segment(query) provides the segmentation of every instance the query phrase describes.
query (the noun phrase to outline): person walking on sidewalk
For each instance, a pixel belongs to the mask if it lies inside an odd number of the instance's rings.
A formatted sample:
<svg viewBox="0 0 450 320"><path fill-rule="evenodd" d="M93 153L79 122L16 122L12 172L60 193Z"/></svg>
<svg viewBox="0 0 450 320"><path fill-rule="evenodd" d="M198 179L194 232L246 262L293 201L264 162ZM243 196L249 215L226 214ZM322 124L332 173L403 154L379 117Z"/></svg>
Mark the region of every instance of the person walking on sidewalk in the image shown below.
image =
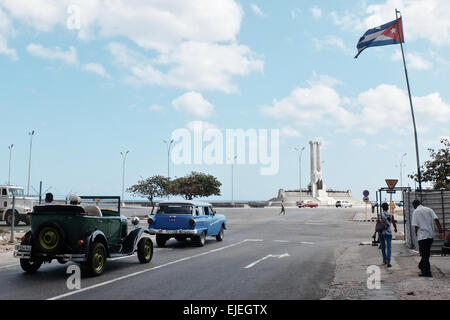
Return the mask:
<svg viewBox="0 0 450 320"><path fill-rule="evenodd" d="M282 200L281 205L281 210L279 214L279 215L284 214L282 215L286 215L286 213L284 205L284 200Z"/></svg>
<svg viewBox="0 0 450 320"><path fill-rule="evenodd" d="M419 252L421 256L421 260L418 266L421 272L418 276L425 277L432 277L430 263L429 261L431 249L435 232L434 225L438 228L440 238L443 239L442 228L438 218L434 211L430 208L423 206L419 200L414 200L412 204L414 208L411 225L415 227L415 233L418 240L419 248Z"/></svg>
<svg viewBox="0 0 450 320"><path fill-rule="evenodd" d="M379 232L380 249L381 249L383 259L383 263L387 265L388 268L393 266L391 264L392 241L392 237L391 224L393 225L395 233L397 230L396 222L394 218L393 214L389 213L389 206L386 202L381 205L382 210L377 219L377 223L381 223L384 225L384 229Z"/></svg>

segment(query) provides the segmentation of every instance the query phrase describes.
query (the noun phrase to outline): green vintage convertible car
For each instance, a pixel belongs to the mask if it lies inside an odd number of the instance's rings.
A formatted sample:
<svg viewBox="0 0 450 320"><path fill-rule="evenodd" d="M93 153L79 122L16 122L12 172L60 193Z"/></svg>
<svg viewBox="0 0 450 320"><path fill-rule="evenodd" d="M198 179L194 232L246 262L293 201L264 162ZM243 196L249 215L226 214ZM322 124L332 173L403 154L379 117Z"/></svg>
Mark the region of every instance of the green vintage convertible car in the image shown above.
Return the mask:
<svg viewBox="0 0 450 320"><path fill-rule="evenodd" d="M14 256L20 259L20 263L23 270L30 273L38 270L43 263L49 263L53 260L63 263L72 261L80 263L82 268L88 275L95 276L100 275L104 270L107 258L128 255L133 255L136 251L138 260L142 263L148 263L153 257L153 243L146 228L138 227L136 222L134 229L128 232L127 218L120 215L120 197L80 197L83 201L81 205L49 205L35 206L31 214L31 230L24 235L20 245L16 246ZM111 206L115 208L100 208L101 204Z"/></svg>

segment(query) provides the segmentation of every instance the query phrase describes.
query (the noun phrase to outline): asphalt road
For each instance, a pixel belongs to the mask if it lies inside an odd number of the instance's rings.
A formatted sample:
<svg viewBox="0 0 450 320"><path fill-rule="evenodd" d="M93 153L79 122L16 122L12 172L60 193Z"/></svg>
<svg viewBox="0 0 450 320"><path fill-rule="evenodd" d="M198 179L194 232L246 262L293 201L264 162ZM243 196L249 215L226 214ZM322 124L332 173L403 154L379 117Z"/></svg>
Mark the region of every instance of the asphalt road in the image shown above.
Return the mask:
<svg viewBox="0 0 450 320"><path fill-rule="evenodd" d="M18 265L0 267L0 299L181 299L185 300L210 299L228 300L243 299L255 300L264 299L319 299L326 294L325 290L333 278L335 265L335 250L340 243L357 243L370 240L371 224L351 221L356 209L316 208L309 209L287 208L287 216L278 216L279 208L266 209L217 209L217 212L226 214L228 225L223 242L219 242L212 238L208 238L205 247L196 247L189 241L180 244L173 239L168 241L165 248L155 248L152 261L148 264L139 264L136 256L108 261L105 271L100 277L90 278L81 278L81 290L69 290L66 285L67 277L66 268L73 263L62 265L56 262L43 265L36 274L25 274Z"/></svg>

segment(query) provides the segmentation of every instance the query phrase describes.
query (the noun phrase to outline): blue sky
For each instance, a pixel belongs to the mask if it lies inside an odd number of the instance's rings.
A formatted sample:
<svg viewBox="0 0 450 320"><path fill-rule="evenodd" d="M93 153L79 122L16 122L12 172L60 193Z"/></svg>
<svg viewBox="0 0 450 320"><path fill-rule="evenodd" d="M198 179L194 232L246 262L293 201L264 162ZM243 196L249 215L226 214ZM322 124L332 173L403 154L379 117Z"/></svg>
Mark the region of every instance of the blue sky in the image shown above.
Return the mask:
<svg viewBox="0 0 450 320"><path fill-rule="evenodd" d="M366 30L393 20L396 7L403 13L405 49L419 135L421 162L428 159L428 148L437 148L441 137L450 137L450 98L448 77L450 66L450 3L446 0L311 1L236 1L232 0L160 1L122 1L0 0L0 114L2 122L0 169L0 182L6 182L8 173L8 145L13 144L11 181L15 184L27 186L29 131L34 130L31 183L37 189L41 179L46 188L61 196L73 192L84 194L120 195L122 174L121 151L130 150L126 164L126 186L130 186L141 177L167 173L167 154L163 139L168 139L175 129L192 127L195 123L218 129L280 129L280 169L276 175L261 176L258 165L235 164L234 198L240 200L261 200L275 197L279 188L289 189L298 188L298 155L292 148L306 147L302 157L302 187L309 183L309 141L316 138L323 142L322 154L324 182L328 188L342 190L351 189L357 198L365 188L373 193L388 178L398 178L401 155L406 152L403 185L414 183L406 177L416 168L414 140L399 45L367 49L355 60L356 43ZM214 174L222 183L222 196L213 199L231 199L231 165L175 165L171 163L171 176L182 176L193 170ZM74 22L80 21L79 30Z"/></svg>

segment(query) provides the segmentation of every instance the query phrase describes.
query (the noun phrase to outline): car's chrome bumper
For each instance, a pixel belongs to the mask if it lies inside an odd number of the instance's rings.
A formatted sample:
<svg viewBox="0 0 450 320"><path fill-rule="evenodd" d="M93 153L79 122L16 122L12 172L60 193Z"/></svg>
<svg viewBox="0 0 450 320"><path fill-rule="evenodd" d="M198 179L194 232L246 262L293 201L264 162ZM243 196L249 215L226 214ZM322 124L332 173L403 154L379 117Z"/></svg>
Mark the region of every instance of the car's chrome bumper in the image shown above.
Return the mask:
<svg viewBox="0 0 450 320"><path fill-rule="evenodd" d="M198 233L197 229L178 229L174 230L160 229L151 229L153 228L149 229L150 234L154 234L173 235L197 235Z"/></svg>
<svg viewBox="0 0 450 320"><path fill-rule="evenodd" d="M31 259L32 257L36 258L51 259L61 259L64 261L69 261L82 262L87 260L86 254L54 254L50 255L42 253L33 253L33 255L29 252L28 252L16 250L13 252L13 256L17 258L24 259Z"/></svg>

